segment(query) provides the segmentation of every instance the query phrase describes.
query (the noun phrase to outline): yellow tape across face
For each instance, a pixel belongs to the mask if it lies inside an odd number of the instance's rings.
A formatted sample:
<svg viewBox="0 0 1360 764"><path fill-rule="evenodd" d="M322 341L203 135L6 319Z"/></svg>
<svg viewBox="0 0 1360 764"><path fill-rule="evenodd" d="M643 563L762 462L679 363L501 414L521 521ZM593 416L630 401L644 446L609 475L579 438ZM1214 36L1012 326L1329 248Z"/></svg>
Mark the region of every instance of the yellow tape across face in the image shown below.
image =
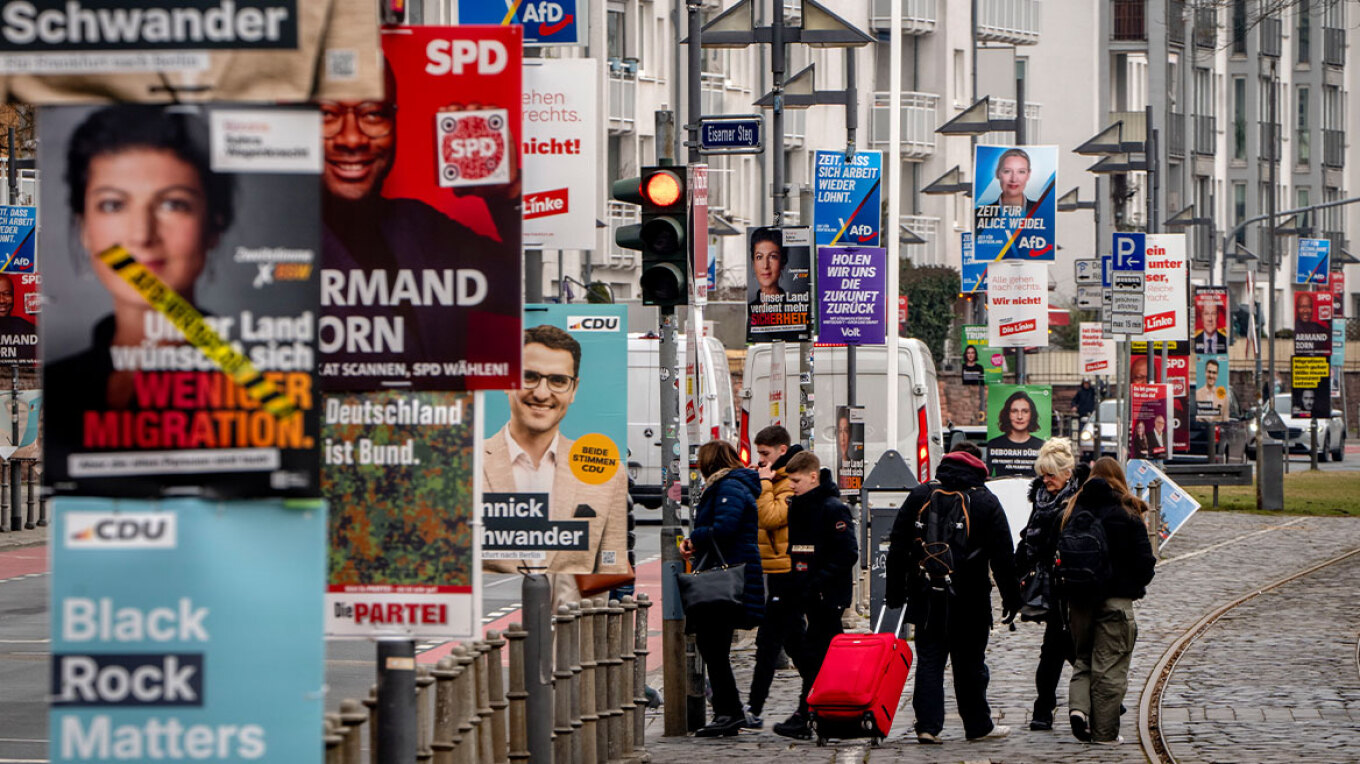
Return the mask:
<svg viewBox="0 0 1360 764"><path fill-rule="evenodd" d="M153 273L137 262L127 250L120 245L114 245L99 254L99 258L144 298L151 307L160 313L182 332L187 341L199 350L240 386L267 411L279 418L287 417L296 411L294 404L243 355L224 340L204 319L200 312Z"/></svg>

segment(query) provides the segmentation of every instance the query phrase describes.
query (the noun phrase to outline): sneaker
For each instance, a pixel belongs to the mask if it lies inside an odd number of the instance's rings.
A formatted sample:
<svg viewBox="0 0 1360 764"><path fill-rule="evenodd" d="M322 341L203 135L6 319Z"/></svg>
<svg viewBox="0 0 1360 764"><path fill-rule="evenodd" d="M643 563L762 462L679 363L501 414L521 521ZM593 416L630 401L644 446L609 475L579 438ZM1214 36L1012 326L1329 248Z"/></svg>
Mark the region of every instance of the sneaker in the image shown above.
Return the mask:
<svg viewBox="0 0 1360 764"><path fill-rule="evenodd" d="M943 744L944 741L936 734L925 732L917 732L917 740L919 744L928 745L938 745Z"/></svg>
<svg viewBox="0 0 1360 764"><path fill-rule="evenodd" d="M732 716L717 716L706 726L695 732L695 737L710 737L733 736L737 735L741 728L744 717Z"/></svg>
<svg viewBox="0 0 1360 764"><path fill-rule="evenodd" d="M1106 741L1091 741L1094 743L1100 745L1119 745L1123 743L1124 739L1122 735L1118 735L1115 739Z"/></svg>
<svg viewBox="0 0 1360 764"><path fill-rule="evenodd" d="M758 730L763 728L763 719L761 715L751 711L749 707L745 711L745 717L742 724L742 729Z"/></svg>
<svg viewBox="0 0 1360 764"><path fill-rule="evenodd" d="M1010 734L1011 730L1010 726L994 724L993 728L987 733L981 736L968 738L969 742L990 739L997 739L1006 737Z"/></svg>
<svg viewBox="0 0 1360 764"><path fill-rule="evenodd" d="M774 725L773 732L778 735L795 739L808 740L813 737L810 720L801 713L796 712L784 721Z"/></svg>
<svg viewBox="0 0 1360 764"><path fill-rule="evenodd" d="M1037 717L1033 717L1029 725L1029 729L1032 731L1051 731L1053 728L1053 721L1051 717L1047 718Z"/></svg>
<svg viewBox="0 0 1360 764"><path fill-rule="evenodd" d="M1073 736L1080 741L1085 742L1091 742L1091 737L1086 714L1081 711L1072 711L1069 717Z"/></svg>

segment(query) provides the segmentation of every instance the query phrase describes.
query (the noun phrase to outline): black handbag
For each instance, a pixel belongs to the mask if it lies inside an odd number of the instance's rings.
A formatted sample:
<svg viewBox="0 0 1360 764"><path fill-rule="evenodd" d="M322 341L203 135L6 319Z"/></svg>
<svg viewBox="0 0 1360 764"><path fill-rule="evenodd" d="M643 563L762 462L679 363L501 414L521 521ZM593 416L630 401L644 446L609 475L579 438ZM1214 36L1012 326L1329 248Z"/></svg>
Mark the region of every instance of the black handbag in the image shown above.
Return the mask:
<svg viewBox="0 0 1360 764"><path fill-rule="evenodd" d="M683 608L687 618L704 617L739 612L744 606L744 594L746 582L746 564L728 565L715 544L713 550L719 559L719 566L704 567L708 555L701 557L693 572L678 574L678 587Z"/></svg>
<svg viewBox="0 0 1360 764"><path fill-rule="evenodd" d="M1039 566L1021 581L1021 592L1022 604L1019 614L1022 621L1047 621L1053 606L1051 572L1045 568Z"/></svg>

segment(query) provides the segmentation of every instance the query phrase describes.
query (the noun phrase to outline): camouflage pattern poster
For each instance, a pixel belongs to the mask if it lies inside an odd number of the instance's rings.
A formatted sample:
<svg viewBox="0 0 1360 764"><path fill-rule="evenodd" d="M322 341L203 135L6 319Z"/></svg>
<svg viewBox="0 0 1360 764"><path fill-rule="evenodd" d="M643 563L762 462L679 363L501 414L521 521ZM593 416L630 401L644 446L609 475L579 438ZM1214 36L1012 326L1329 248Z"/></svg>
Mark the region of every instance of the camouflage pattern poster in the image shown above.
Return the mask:
<svg viewBox="0 0 1360 764"><path fill-rule="evenodd" d="M322 488L335 510L330 517L327 604L327 634L333 636L429 636L466 639L479 630L474 514L474 393L389 391L326 396L324 411Z"/></svg>

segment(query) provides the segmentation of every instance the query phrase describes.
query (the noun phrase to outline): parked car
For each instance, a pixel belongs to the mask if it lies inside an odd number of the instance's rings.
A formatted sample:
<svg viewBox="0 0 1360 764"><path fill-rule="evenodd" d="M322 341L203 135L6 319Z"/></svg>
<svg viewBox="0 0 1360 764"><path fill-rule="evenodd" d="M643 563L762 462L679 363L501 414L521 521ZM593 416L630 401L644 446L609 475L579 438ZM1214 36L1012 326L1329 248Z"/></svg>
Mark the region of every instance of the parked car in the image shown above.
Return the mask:
<svg viewBox="0 0 1360 764"><path fill-rule="evenodd" d="M1105 399L1099 405L1099 422L1101 455L1116 455L1118 449L1119 421L1122 399ZM1095 417L1091 417L1082 425L1079 436L1079 450L1083 461L1090 461L1095 457L1096 429Z"/></svg>
<svg viewBox="0 0 1360 764"><path fill-rule="evenodd" d="M1210 422L1196 418L1191 419L1189 451L1173 452L1170 461L1206 461L1208 457L1211 431L1216 430L1216 447L1220 457L1240 456L1247 447L1247 417L1240 409L1230 390L1229 408L1230 414L1229 419L1219 422ZM1117 454L1119 434L1119 419L1122 414L1122 399L1107 399L1101 402L1099 411L1100 417L1101 453L1111 455ZM1095 421L1092 417L1082 427L1080 437L1080 447L1083 460L1091 460L1094 456Z"/></svg>
<svg viewBox="0 0 1360 764"><path fill-rule="evenodd" d="M1308 454L1312 450L1311 419L1292 417L1291 394L1284 393L1275 395L1275 409L1287 427L1286 448L1288 452ZM1318 421L1318 461L1325 462L1331 460L1344 461L1346 430L1343 412L1333 409L1327 421ZM1254 413L1247 427L1249 435L1247 455L1254 458L1259 435L1256 431Z"/></svg>

